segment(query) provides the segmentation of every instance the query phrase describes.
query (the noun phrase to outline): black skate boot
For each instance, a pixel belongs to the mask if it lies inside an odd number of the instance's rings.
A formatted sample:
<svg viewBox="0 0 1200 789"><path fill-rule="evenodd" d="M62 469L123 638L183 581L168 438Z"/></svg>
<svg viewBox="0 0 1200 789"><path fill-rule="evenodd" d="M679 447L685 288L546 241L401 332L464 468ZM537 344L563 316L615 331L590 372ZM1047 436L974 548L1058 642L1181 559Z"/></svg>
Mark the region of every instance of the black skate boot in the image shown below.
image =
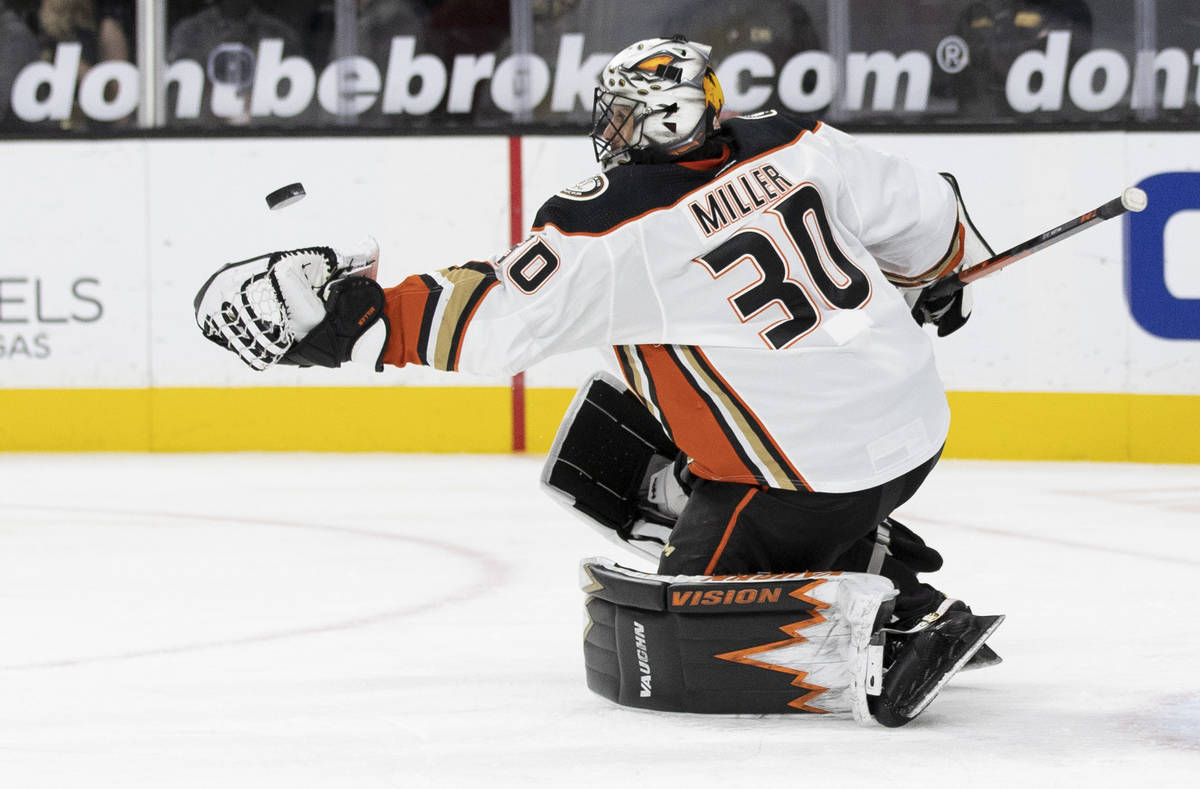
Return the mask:
<svg viewBox="0 0 1200 789"><path fill-rule="evenodd" d="M960 600L953 598L944 598L936 610L921 617L898 621L889 626L890 630L913 633L931 624L947 612L956 611L971 613L970 607ZM976 652L961 670L965 671L988 667L1001 663L1002 659L986 642ZM886 647L883 666L888 667L893 662L903 643L900 639L890 639Z"/></svg>
<svg viewBox="0 0 1200 789"><path fill-rule="evenodd" d="M900 642L890 667L884 671L880 696L869 698L871 712L879 723L888 727L899 727L909 722L922 712L944 686L978 651L1003 620L1005 616L978 616L963 610L948 610L926 625L908 633L884 632L889 639L894 638Z"/></svg>

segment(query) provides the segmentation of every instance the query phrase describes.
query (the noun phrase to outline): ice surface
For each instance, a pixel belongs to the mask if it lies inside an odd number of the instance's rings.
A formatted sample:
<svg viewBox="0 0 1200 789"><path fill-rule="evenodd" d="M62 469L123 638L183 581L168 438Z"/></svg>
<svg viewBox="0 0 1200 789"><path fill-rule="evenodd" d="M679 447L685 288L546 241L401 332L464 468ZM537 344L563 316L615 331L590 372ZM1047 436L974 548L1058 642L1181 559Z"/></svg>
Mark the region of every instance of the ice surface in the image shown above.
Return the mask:
<svg viewBox="0 0 1200 789"><path fill-rule="evenodd" d="M576 562L597 553L643 569L538 491L538 456L248 455L0 455L0 787L221 788L499 787L531 785L578 787L739 785L872 787L1179 787L1200 785L1200 623L1196 614L1200 542L1200 467L945 461L900 516L943 552L948 566L931 580L983 613L1006 612L1009 618L991 642L1007 661L1001 666L958 676L918 721L899 730L861 728L846 716L700 716L643 712L617 707L585 689L580 641L583 621Z"/></svg>

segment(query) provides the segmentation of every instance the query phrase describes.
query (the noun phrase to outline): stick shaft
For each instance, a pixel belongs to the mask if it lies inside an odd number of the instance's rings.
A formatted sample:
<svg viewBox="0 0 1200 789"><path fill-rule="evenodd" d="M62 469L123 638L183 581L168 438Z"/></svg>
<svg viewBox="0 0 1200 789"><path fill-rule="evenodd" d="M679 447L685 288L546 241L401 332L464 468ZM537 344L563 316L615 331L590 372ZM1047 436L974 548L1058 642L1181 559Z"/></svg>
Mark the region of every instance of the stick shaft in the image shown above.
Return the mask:
<svg viewBox="0 0 1200 789"><path fill-rule="evenodd" d="M1032 254L1057 243L1093 225L1124 214L1128 209L1120 196L1098 207L1023 242L982 262L939 280L928 290L928 298L933 299L950 295L974 281L994 273Z"/></svg>

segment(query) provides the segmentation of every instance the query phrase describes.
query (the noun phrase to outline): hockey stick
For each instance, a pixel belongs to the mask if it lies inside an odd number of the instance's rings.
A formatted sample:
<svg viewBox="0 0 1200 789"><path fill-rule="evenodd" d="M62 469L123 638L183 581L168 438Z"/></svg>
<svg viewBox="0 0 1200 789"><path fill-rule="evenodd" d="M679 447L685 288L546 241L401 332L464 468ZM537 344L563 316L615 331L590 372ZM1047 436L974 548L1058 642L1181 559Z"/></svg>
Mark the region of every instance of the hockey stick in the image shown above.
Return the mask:
<svg viewBox="0 0 1200 789"><path fill-rule="evenodd" d="M940 279L922 294L922 299L928 301L951 295L965 287L969 283L994 273L1034 253L1061 241L1093 225L1129 212L1140 212L1146 208L1148 200L1144 191L1135 187L1129 187L1119 196L1090 211L1083 214L973 266Z"/></svg>

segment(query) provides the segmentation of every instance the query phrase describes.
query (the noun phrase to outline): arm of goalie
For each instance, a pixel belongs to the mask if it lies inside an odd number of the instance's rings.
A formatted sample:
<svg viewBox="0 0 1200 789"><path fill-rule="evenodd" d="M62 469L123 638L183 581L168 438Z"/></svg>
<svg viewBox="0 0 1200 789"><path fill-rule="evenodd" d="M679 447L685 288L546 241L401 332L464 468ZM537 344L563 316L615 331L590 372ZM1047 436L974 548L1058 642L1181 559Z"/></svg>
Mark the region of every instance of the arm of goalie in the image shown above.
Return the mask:
<svg viewBox="0 0 1200 789"><path fill-rule="evenodd" d="M939 337L944 337L965 325L973 310L973 299L969 285L947 296L931 298L930 293L935 280L919 287L902 289L902 293L917 324L935 324ZM994 256L994 251L979 232L967 211L957 180L950 173L941 173L955 193L961 237L957 232L947 256L959 256L959 261L954 267L939 276L946 276Z"/></svg>
<svg viewBox="0 0 1200 789"><path fill-rule="evenodd" d="M234 353L253 369L260 370L279 363L336 367L347 361L372 360L378 370L389 329L385 315L383 290L374 282L378 259L378 246L372 239L356 249L338 251L330 247L314 247L273 253L226 265L210 277L193 300L197 322L206 338Z"/></svg>

